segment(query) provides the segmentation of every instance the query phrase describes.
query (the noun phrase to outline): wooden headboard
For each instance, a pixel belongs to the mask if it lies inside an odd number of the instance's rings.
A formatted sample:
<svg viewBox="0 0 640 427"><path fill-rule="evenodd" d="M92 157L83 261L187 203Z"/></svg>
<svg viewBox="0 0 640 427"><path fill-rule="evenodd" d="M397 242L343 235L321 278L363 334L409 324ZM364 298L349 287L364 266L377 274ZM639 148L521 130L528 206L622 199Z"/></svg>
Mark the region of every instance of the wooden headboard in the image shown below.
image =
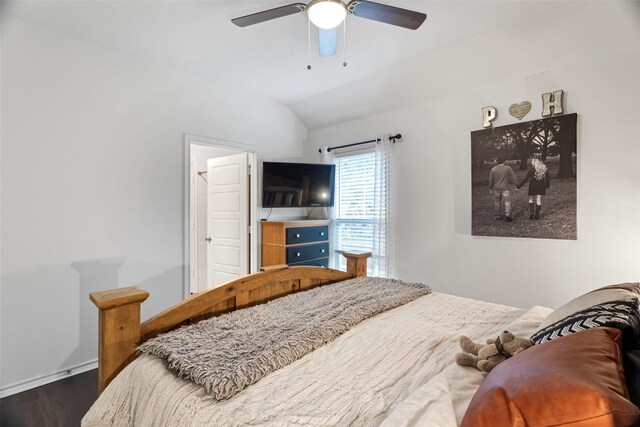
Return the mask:
<svg viewBox="0 0 640 427"><path fill-rule="evenodd" d="M148 292L136 286L90 293L90 298L99 310L98 389L100 394L114 377L136 357L136 350L140 343L174 328L235 310L262 303L288 294L355 277L366 275L369 252L343 253L347 260L347 272L319 267L299 267L275 266L266 268L263 272L252 274L194 295L141 323L140 318L140 306L149 296Z"/></svg>

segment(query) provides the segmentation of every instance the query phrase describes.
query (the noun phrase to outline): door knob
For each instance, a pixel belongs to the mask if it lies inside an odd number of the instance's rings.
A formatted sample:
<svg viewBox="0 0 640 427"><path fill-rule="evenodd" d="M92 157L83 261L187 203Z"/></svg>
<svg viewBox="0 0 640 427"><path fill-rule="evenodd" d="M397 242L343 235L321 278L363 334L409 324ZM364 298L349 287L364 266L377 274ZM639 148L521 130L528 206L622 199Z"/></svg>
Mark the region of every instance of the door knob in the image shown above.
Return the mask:
<svg viewBox="0 0 640 427"><path fill-rule="evenodd" d="M211 242L212 238L211 237L207 237L204 239L208 242Z"/></svg>

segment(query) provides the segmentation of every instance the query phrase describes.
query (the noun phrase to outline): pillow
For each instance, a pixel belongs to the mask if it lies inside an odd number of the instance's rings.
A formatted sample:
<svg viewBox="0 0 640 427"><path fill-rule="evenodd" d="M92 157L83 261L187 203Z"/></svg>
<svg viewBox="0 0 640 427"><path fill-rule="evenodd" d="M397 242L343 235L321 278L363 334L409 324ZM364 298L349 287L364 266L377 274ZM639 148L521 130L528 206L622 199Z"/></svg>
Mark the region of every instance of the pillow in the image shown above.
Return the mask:
<svg viewBox="0 0 640 427"><path fill-rule="evenodd" d="M571 315L535 332L531 337L535 344L540 344L564 336L587 329L600 326L614 327L622 330L622 344L625 349L633 346L637 342L640 332L640 311L637 298L629 301L624 300L607 302L593 306L584 310L579 311Z"/></svg>
<svg viewBox="0 0 640 427"><path fill-rule="evenodd" d="M597 426L601 427L626 426L632 425L640 415L640 410L628 400L624 377L623 362L620 347L621 333L618 329L597 327L585 330L535 346L501 363L489 373L475 394L462 421L462 427L529 426L553 426L570 425L574 427Z"/></svg>
<svg viewBox="0 0 640 427"><path fill-rule="evenodd" d="M629 398L635 405L640 407L640 350L628 350L624 352L624 368L626 381L629 394Z"/></svg>
<svg viewBox="0 0 640 427"><path fill-rule="evenodd" d="M543 320L539 327L542 329L565 318L577 312L602 303L613 301L628 301L640 298L640 283L621 283L600 288L580 296L565 304L553 312Z"/></svg>

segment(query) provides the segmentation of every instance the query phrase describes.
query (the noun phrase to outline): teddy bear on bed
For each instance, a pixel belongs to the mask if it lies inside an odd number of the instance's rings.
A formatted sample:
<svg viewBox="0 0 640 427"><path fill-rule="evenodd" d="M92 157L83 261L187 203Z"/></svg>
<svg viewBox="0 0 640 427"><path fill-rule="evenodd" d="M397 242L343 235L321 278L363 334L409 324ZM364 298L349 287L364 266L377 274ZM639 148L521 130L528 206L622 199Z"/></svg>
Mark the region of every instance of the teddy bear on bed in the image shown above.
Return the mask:
<svg viewBox="0 0 640 427"><path fill-rule="evenodd" d="M533 341L527 338L523 338L517 337L508 331L503 331L497 339L491 339L487 340L487 345L475 343L466 336L460 336L460 345L464 353L458 353L456 356L456 362L462 366L471 366L488 373L496 366L503 361L533 346Z"/></svg>

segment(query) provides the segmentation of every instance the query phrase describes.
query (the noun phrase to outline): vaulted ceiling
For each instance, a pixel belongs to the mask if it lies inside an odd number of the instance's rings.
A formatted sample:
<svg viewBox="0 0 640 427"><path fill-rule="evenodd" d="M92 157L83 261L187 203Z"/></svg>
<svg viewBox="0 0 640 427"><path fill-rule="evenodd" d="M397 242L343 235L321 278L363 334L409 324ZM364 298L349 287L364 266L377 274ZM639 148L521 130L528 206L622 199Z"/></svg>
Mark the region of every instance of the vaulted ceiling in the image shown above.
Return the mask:
<svg viewBox="0 0 640 427"><path fill-rule="evenodd" d="M23 19L181 69L205 78L289 105L307 126L312 129L373 112L395 107L404 101L394 98L394 91L407 92L407 98L411 98L411 86L424 79L425 61L433 52L492 30L548 15L552 4L571 2L523 1L420 1L376 0L400 7L425 12L428 18L420 29L413 31L354 17L346 18L346 51L341 30L338 36L338 55L321 59L317 53L316 32L312 29L311 52L311 71L307 70L308 56L307 17L302 13L244 28L237 27L230 22L231 18L289 3L289 1L210 1L21 1L5 3L4 10ZM566 5L553 13L561 13L571 7ZM349 63L345 69L342 65L343 58ZM458 66L465 66L462 57ZM357 107L367 102L367 108Z"/></svg>

